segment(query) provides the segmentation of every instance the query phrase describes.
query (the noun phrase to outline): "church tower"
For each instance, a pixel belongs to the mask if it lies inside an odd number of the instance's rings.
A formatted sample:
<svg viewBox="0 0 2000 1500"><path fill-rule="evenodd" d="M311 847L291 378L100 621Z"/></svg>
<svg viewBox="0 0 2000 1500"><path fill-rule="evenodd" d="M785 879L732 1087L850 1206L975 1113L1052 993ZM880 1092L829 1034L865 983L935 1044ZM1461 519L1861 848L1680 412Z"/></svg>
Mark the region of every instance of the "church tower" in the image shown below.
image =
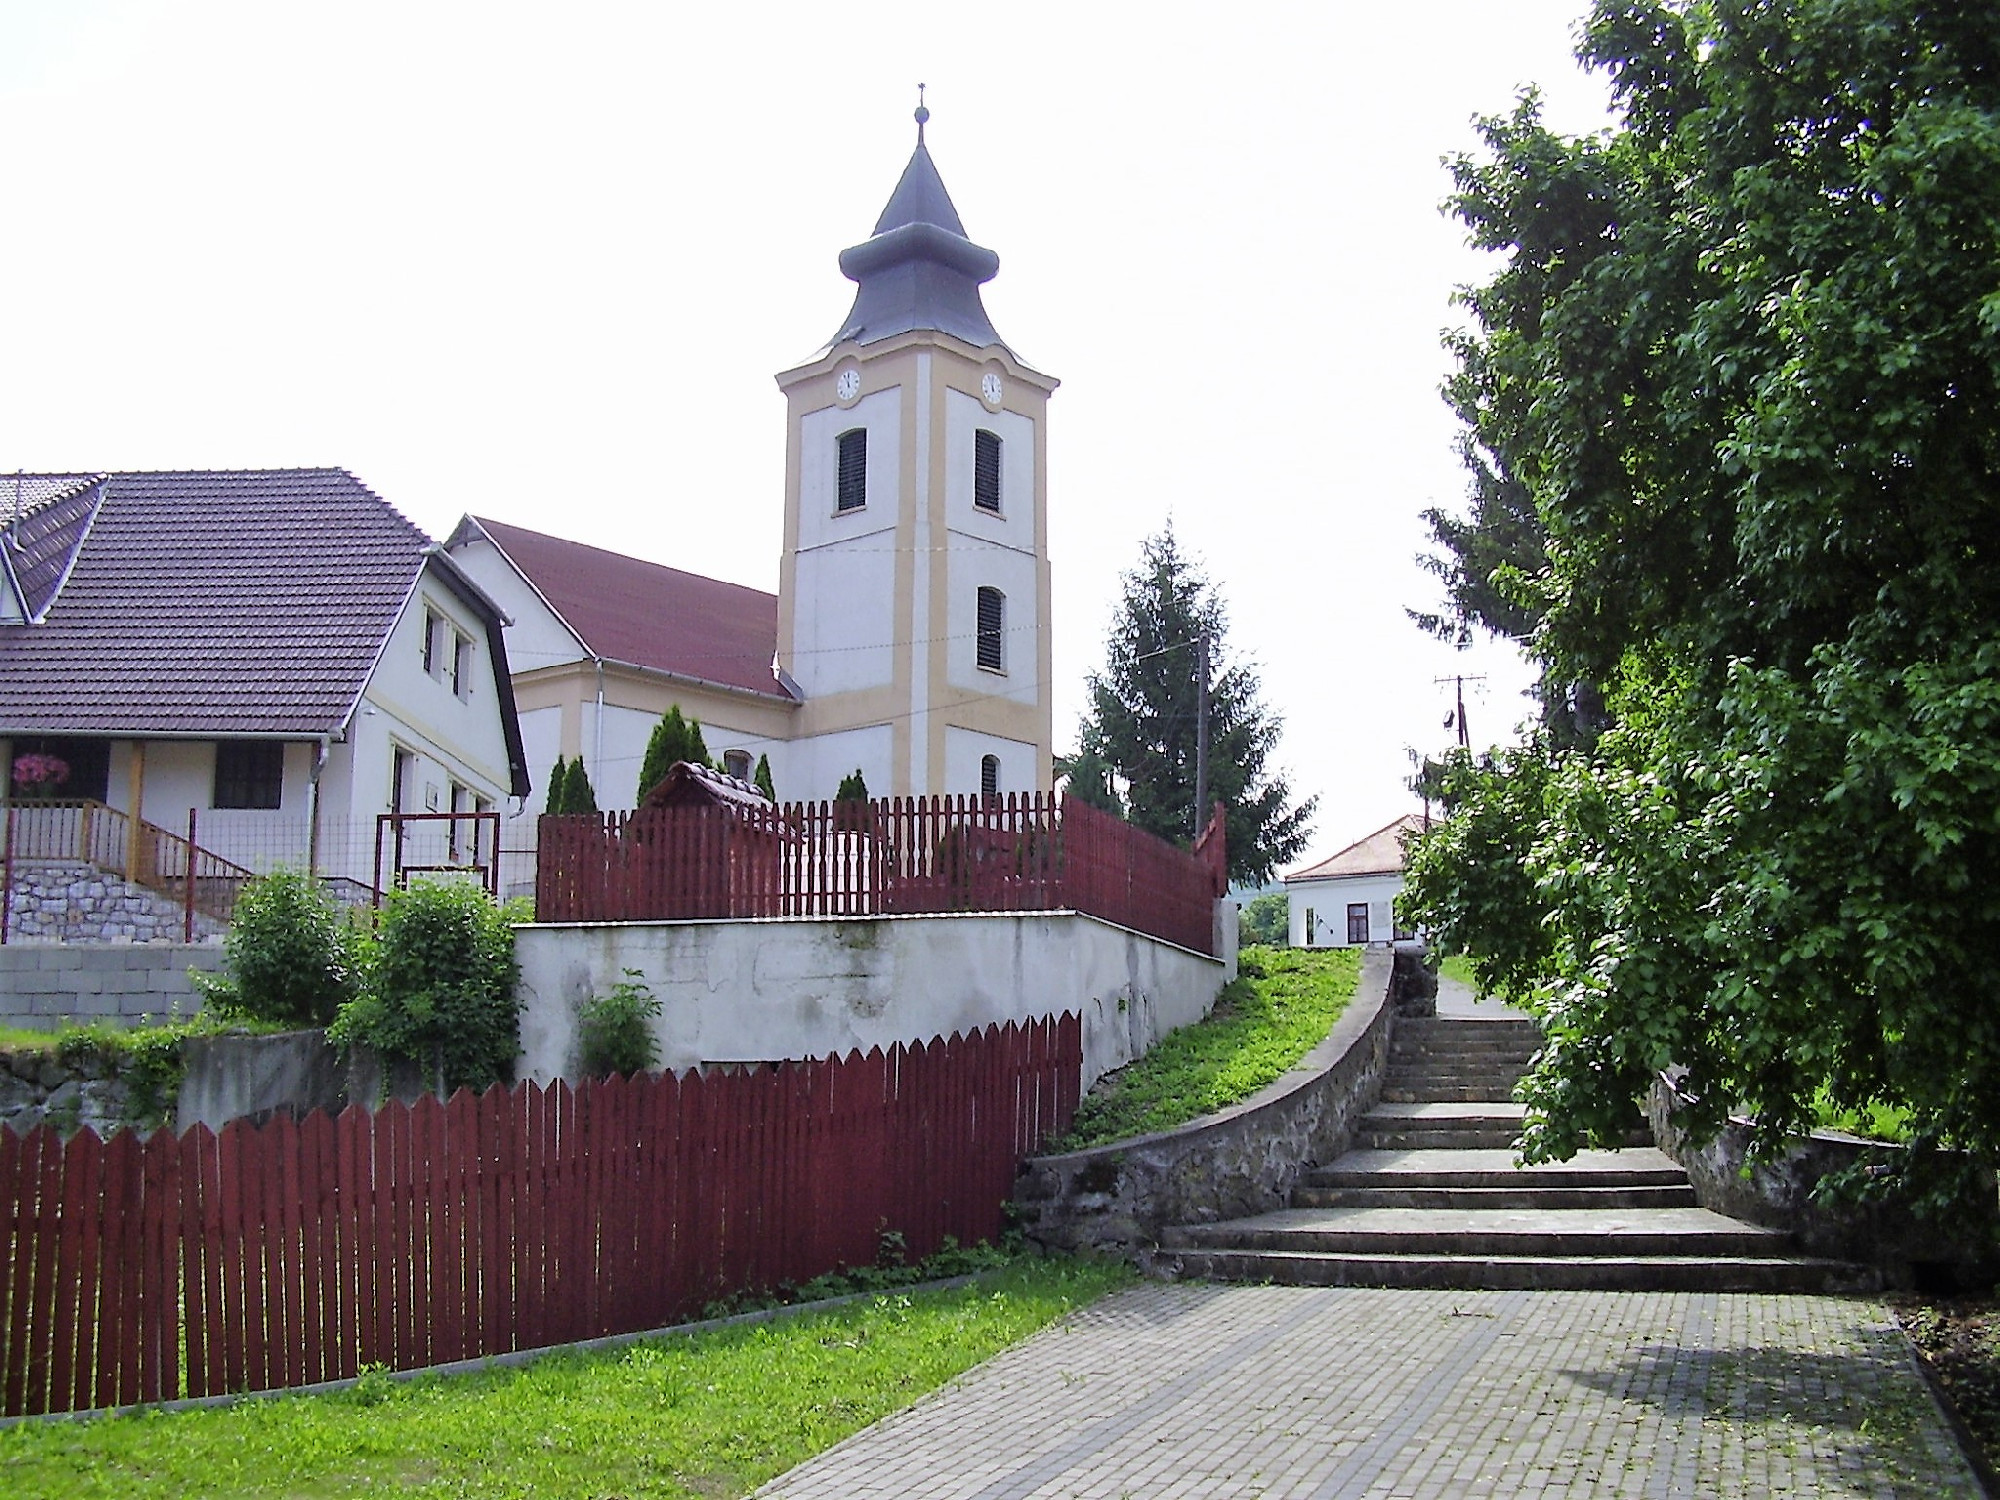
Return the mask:
<svg viewBox="0 0 2000 1500"><path fill-rule="evenodd" d="M803 701L786 758L787 793L822 799L858 767L874 797L1047 790L1052 780L1050 585L1046 519L1045 412L1056 381L1022 363L993 330L979 288L998 273L998 256L969 240L924 142L928 110L918 107L916 150L868 239L840 254L840 270L858 285L852 308L832 342L814 360L776 376L788 402L787 490L778 639L778 668Z"/></svg>

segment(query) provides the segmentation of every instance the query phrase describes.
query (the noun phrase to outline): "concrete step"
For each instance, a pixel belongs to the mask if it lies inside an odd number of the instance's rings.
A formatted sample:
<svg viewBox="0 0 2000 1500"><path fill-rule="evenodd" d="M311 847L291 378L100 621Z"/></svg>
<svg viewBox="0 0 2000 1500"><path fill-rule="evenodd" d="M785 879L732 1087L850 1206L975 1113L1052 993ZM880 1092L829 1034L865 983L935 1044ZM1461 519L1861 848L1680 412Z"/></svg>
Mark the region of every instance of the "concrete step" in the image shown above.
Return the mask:
<svg viewBox="0 0 2000 1500"><path fill-rule="evenodd" d="M1385 1082L1380 1097L1385 1102L1510 1102L1513 1084L1483 1084L1437 1083L1427 1080L1415 1080L1397 1083Z"/></svg>
<svg viewBox="0 0 2000 1500"><path fill-rule="evenodd" d="M1357 1127L1353 1145L1365 1149L1403 1150L1416 1149L1514 1149L1519 1127L1510 1125L1443 1125L1432 1127L1414 1127L1403 1125L1380 1128L1372 1128L1364 1121Z"/></svg>
<svg viewBox="0 0 2000 1500"><path fill-rule="evenodd" d="M1798 1257L1616 1256L1379 1256L1243 1250L1180 1249L1160 1252L1155 1270L1178 1279L1201 1278L1296 1285L1445 1289L1626 1290L1739 1292L1862 1293L1880 1290L1880 1277L1862 1266Z"/></svg>
<svg viewBox="0 0 2000 1500"><path fill-rule="evenodd" d="M1693 1255L1718 1258L1782 1256L1790 1248L1787 1235L1697 1208L1449 1209L1338 1207L1289 1209L1222 1223L1173 1226L1162 1232L1162 1247L1178 1249L1271 1250L1358 1255L1556 1257Z"/></svg>
<svg viewBox="0 0 2000 1500"><path fill-rule="evenodd" d="M1476 1020L1437 1017L1433 1018L1405 1018L1398 1021L1393 1039L1404 1046L1437 1043L1454 1046L1540 1044L1543 1038L1540 1028L1530 1019Z"/></svg>
<svg viewBox="0 0 2000 1500"><path fill-rule="evenodd" d="M1698 1204L1692 1187L1684 1183L1637 1186L1520 1187L1499 1185L1470 1187L1416 1186L1323 1187L1304 1185L1294 1188L1291 1201L1296 1208L1365 1207L1455 1209L1628 1209L1694 1207Z"/></svg>
<svg viewBox="0 0 2000 1500"><path fill-rule="evenodd" d="M1467 1149L1355 1150L1303 1176L1302 1185L1320 1188L1413 1187L1436 1188L1468 1187L1555 1188L1682 1186L1687 1180L1679 1166L1654 1146L1611 1151L1584 1151L1565 1163L1516 1167L1512 1150L1484 1148Z"/></svg>
<svg viewBox="0 0 2000 1500"><path fill-rule="evenodd" d="M1511 1071L1460 1069L1392 1070L1384 1075L1383 1090L1447 1086L1454 1087L1481 1087L1493 1090L1497 1098L1510 1099L1522 1075Z"/></svg>

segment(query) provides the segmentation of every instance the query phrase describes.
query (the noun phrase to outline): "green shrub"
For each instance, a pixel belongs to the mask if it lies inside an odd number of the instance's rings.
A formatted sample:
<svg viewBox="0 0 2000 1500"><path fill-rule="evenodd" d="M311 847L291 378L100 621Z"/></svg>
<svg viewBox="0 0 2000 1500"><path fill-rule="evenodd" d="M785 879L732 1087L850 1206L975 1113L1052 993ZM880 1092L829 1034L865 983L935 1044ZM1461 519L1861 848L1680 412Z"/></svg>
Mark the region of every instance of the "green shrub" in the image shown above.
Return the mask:
<svg viewBox="0 0 2000 1500"><path fill-rule="evenodd" d="M613 1074L629 1076L654 1068L660 1053L648 1021L661 1015L662 1005L646 985L639 970L625 969L625 978L607 994L583 1001L578 1010L583 1071L590 1076L607 1077Z"/></svg>
<svg viewBox="0 0 2000 1500"><path fill-rule="evenodd" d="M225 938L225 972L220 976L194 975L208 1008L225 1018L298 1027L327 1025L357 991L357 952L353 931L335 904L314 879L300 871L280 870L251 881L237 900L231 927Z"/></svg>
<svg viewBox="0 0 2000 1500"><path fill-rule="evenodd" d="M328 1035L343 1048L366 1043L390 1058L415 1061L427 1069L442 1093L510 1080L520 1043L512 912L496 904L480 887L462 882L418 881L389 895L378 929L366 989L342 1008Z"/></svg>

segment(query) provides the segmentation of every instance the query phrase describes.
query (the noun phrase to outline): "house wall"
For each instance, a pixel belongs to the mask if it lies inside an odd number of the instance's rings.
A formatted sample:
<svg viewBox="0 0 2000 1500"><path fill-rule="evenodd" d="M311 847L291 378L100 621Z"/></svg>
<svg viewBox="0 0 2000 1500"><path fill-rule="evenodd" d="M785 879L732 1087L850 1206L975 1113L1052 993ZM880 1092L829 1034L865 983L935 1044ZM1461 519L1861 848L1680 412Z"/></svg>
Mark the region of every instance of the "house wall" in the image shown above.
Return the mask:
<svg viewBox="0 0 2000 1500"><path fill-rule="evenodd" d="M1207 1014L1233 966L1073 912L827 920L526 925L517 929L523 1048L520 1075L542 1081L575 1073L578 1053L576 1007L637 969L663 1008L653 1025L662 1067L826 1056L1074 1010L1084 1017L1084 1084L1142 1054L1168 1032Z"/></svg>
<svg viewBox="0 0 2000 1500"><path fill-rule="evenodd" d="M1287 882L1290 943L1298 947L1347 947L1347 908L1350 903L1366 902L1369 907L1369 945L1389 945L1394 930L1393 901L1404 885L1400 873ZM1313 941L1308 943L1305 935L1309 912L1313 913L1315 930Z"/></svg>
<svg viewBox="0 0 2000 1500"><path fill-rule="evenodd" d="M584 660L589 654L568 627L493 543L481 535L452 549L452 559L485 591L507 618L506 647L511 671L517 676L544 668Z"/></svg>

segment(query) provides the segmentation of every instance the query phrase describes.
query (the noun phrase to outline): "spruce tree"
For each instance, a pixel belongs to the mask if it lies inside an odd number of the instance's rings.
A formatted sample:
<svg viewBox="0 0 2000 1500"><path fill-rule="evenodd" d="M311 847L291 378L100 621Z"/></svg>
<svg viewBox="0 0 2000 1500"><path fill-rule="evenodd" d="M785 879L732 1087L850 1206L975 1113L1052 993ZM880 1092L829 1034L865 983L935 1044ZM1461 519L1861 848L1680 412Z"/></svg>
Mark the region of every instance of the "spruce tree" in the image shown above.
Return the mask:
<svg viewBox="0 0 2000 1500"><path fill-rule="evenodd" d="M772 801L776 801L774 786L768 755L764 754L759 757L753 776L754 783L764 795Z"/></svg>
<svg viewBox="0 0 2000 1500"><path fill-rule="evenodd" d="M568 811L567 802L567 758L559 754L549 774L545 789L545 812L550 815L560 815Z"/></svg>
<svg viewBox="0 0 2000 1500"><path fill-rule="evenodd" d="M1161 837L1187 844L1207 826L1209 809L1195 807L1199 643L1206 637L1210 662L1208 799L1224 804L1229 876L1233 882L1260 884L1304 847L1316 798L1294 803L1287 777L1268 765L1282 730L1282 718L1260 702L1261 685L1254 665L1226 653L1226 609L1196 560L1182 553L1170 527L1143 542L1139 564L1123 576L1122 597L1113 618L1104 672L1086 677L1090 705L1080 729L1081 749L1070 761L1077 796L1096 803L1099 790L1116 801L1099 767L1108 765L1125 787L1127 820Z"/></svg>
<svg viewBox="0 0 2000 1500"><path fill-rule="evenodd" d="M644 754L638 784L637 803L643 803L647 794L662 781L673 765L683 761L705 767L712 766L702 735L699 722L685 718L676 703L670 707L653 730Z"/></svg>

